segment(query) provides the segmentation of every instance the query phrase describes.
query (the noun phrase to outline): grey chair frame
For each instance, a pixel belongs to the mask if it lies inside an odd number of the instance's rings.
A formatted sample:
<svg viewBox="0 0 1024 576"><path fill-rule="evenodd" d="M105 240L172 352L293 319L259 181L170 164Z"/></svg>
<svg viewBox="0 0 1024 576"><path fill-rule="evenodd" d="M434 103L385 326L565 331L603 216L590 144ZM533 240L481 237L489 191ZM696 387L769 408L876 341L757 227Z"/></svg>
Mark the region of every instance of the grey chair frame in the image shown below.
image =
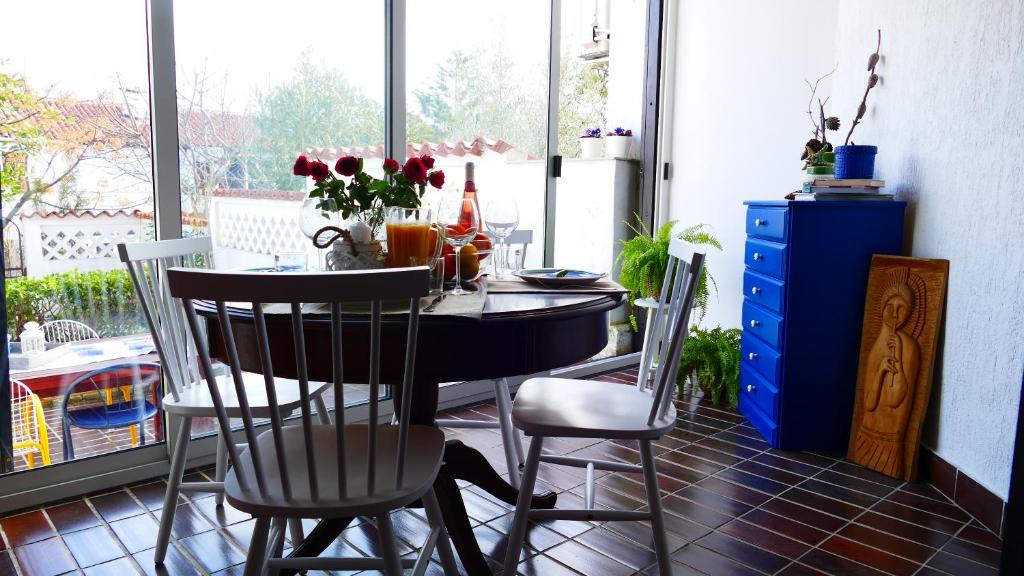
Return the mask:
<svg viewBox="0 0 1024 576"><path fill-rule="evenodd" d="M241 413L247 448L227 443L231 467L225 480L226 499L235 507L255 515L256 522L245 565L245 576L285 570L383 570L387 576L397 576L410 566L415 576L424 574L436 548L446 575L457 575L454 558L433 487L444 452L444 434L435 427L410 425L420 299L429 293L429 270L426 266L385 270L285 274L225 273L175 268L167 272L171 296L181 300L205 373L212 373L212 363L203 326L195 308L195 301L213 302ZM374 516L380 536L381 558L282 558L286 520L309 518L341 518L356 516ZM365 425L345 423L342 309L344 302L370 302L369 419ZM330 303L331 358L334 392L335 424L318 424L313 418L302 308L303 303ZM401 404L398 425L379 425L382 315L382 301L404 300L409 302ZM276 407L276 387L264 304L288 304L301 406L300 425L285 427ZM271 411L270 430L258 431L248 404L227 302L251 302L256 332L256 345ZM431 530L417 559L401 560L389 513L417 500L422 500ZM218 385L208 381L222 435L231 435L230 420Z"/></svg>
<svg viewBox="0 0 1024 576"><path fill-rule="evenodd" d="M639 378L636 391L650 397L644 413L617 417L616 428L592 433L586 429L567 427L555 429L530 421L530 414L521 414L519 396L512 409L513 423L532 438L523 472L514 521L509 533L504 565L506 573L514 574L524 542L528 520L550 520L627 521L648 520L652 523L653 539L660 576L670 576L672 571L651 442L673 428L676 419L673 401L680 356L688 332L690 315L697 286L704 267L704 253L692 252L690 245L674 237L669 246L669 260L652 332L654 337L642 356L640 375L648 372L655 357L659 359L653 381L653 390L649 388L647 379ZM541 462L587 469L583 509L530 510L530 501ZM546 436L565 437L596 437L638 440L641 459L641 465L543 454L542 447ZM637 511L596 509L594 505L595 495L595 469L643 474L649 509ZM572 405L561 405L557 410L569 412L574 410ZM556 385L571 386L572 380L560 380ZM534 379L536 384L542 384L544 379Z"/></svg>
<svg viewBox="0 0 1024 576"><path fill-rule="evenodd" d="M496 421L464 419L439 419L435 421L438 426L456 429L462 428L493 429L500 429L504 454L509 474L509 482L513 487L518 488L520 481L520 470L525 460L524 451L520 434L513 425L511 420L512 398L507 378L492 380L498 416ZM533 230L514 230L506 240L506 246L522 245L522 257L525 258L525 252L533 240Z"/></svg>

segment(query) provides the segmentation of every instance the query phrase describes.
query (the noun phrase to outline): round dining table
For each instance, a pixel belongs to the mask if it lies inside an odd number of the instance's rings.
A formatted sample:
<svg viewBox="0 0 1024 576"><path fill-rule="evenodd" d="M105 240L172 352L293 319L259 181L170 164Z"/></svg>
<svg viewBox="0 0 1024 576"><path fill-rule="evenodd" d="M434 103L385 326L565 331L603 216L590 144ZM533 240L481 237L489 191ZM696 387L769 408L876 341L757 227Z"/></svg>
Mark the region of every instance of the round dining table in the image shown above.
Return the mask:
<svg viewBox="0 0 1024 576"><path fill-rule="evenodd" d="M481 318L420 314L411 415L413 424L434 425L438 404L439 388L442 383L491 379L532 374L572 365L590 358L606 346L609 312L621 305L626 297L621 293L488 293ZM456 480L465 480L513 506L519 494L491 465L481 453L457 440L447 441L443 465L434 486L453 545L469 576L492 574L477 543ZM368 381L368 318L343 318L343 341L346 385ZM310 380L331 381L329 316L308 314L303 317ZM401 382L406 338L405 317L384 315L382 329L381 382L394 385ZM289 315L267 316L273 371L277 377L294 379L296 370ZM229 313L239 350L241 369L261 373L251 310L230 307ZM291 553L297 556L315 556L327 548L351 520L322 520ZM210 322L209 342L212 354L225 361L216 322ZM552 508L557 497L554 493L534 494L533 507ZM401 387L392 386L396 406L400 404ZM199 313L215 315L212 307Z"/></svg>

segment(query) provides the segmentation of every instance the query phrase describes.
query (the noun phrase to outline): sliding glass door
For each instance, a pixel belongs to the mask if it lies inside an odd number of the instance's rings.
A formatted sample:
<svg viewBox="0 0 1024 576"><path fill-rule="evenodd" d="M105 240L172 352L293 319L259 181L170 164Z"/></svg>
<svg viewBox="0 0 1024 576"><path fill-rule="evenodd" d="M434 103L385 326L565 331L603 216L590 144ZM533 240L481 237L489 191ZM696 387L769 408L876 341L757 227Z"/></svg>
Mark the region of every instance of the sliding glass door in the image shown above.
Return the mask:
<svg viewBox="0 0 1024 576"><path fill-rule="evenodd" d="M148 117L150 98L146 52L145 5L132 0L114 0L105 5L100 19L95 4L40 0L4 3L3 16L8 24L0 38L0 170L3 205L5 280L10 376L4 409L11 417L3 433L14 447L5 472L44 468L70 460L90 460L148 445L148 453L118 459L121 463L161 459L163 428L157 406L161 391L155 355L127 274L117 258L116 243L153 239L154 205ZM45 13L45 27L12 24L38 22Z"/></svg>
<svg viewBox="0 0 1024 576"><path fill-rule="evenodd" d="M2 162L5 280L12 377L25 383L1 409L12 414L1 432L20 444L0 493L0 510L39 502L41 485L49 498L163 473L167 465L162 414L154 407L160 395L159 370L133 292L113 247L118 243L203 234L213 239L218 268L265 267L281 254L305 252L310 262L318 256L296 222L309 183L291 174L295 156L302 154L331 163L344 154L364 157L370 172L387 156L432 155L447 174L444 192L462 192L467 161L476 164L475 180L485 220L492 200L513 199L519 208L519 229L532 231L532 242L520 251L523 266L565 266L612 273L617 227L636 192L635 181L621 179L617 168L629 159L583 160L579 137L585 128L612 130L620 120L639 138L642 97L633 99L640 85L628 54L643 53L630 16L610 12L611 0L531 0L501 3L466 0L313 0L300 6L274 1L111 0L103 5L39 0L5 3L2 14L9 22L31 22L47 14L46 35L28 26L12 26L0 36L0 158ZM68 413L139 401L145 410L142 425L68 427ZM40 340L33 325L59 320L63 331L44 334L41 353L31 352ZM123 365L97 384L76 385L88 371ZM214 444L208 440L193 445L192 456L209 458ZM633 8L655 0L621 0Z"/></svg>

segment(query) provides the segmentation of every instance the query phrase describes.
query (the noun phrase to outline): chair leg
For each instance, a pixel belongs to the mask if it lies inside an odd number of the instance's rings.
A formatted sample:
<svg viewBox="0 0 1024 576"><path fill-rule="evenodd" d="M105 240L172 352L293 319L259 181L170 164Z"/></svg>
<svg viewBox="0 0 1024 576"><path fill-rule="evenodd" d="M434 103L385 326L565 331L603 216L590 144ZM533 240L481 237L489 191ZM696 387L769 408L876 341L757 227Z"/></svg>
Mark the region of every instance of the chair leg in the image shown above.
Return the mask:
<svg viewBox="0 0 1024 576"><path fill-rule="evenodd" d="M64 415L64 421L62 426L64 434L63 443L63 461L67 461L74 460L75 456L70 424L67 420L68 416L66 412Z"/></svg>
<svg viewBox="0 0 1024 576"><path fill-rule="evenodd" d="M276 535L275 541L269 542L269 547L267 559L274 558L283 558L285 521L279 518L274 518L271 524L271 533ZM280 573L280 569L276 569L268 567L266 573L270 576L276 576Z"/></svg>
<svg viewBox="0 0 1024 576"><path fill-rule="evenodd" d="M321 393L313 397L312 401L317 411L318 422L322 425L331 425L332 421L330 413Z"/></svg>
<svg viewBox="0 0 1024 576"><path fill-rule="evenodd" d="M169 542L174 515L176 511L179 489L183 476L191 434L191 417L182 417L180 429L172 450L170 467L158 532L154 554L154 563L163 564Z"/></svg>
<svg viewBox="0 0 1024 576"><path fill-rule="evenodd" d="M228 454L226 441L221 431L218 428L217 437L217 442L215 462L215 481L223 483L226 476L228 465ZM215 496L215 502L218 507L223 505L225 496L223 492L218 492Z"/></svg>
<svg viewBox="0 0 1024 576"><path fill-rule="evenodd" d="M304 533L301 519L297 518L288 518L288 525L292 547L296 547L302 543L304 539Z"/></svg>
<svg viewBox="0 0 1024 576"><path fill-rule="evenodd" d="M658 562L659 576L671 576L672 571L662 509L660 490L658 484L655 463L650 440L640 440L642 466L649 509L651 514L651 518L654 546Z"/></svg>
<svg viewBox="0 0 1024 576"><path fill-rule="evenodd" d="M541 451L544 438L540 436L534 436L531 441L522 477L513 523L508 535L506 553L504 563L504 574L515 574L519 556L524 544L531 501L540 462Z"/></svg>
<svg viewBox="0 0 1024 576"><path fill-rule="evenodd" d="M518 442L519 437L511 421L511 401L508 394L507 386L503 386L504 379L494 380L496 404L503 448L509 475L509 482L513 487L518 489L520 484L520 473L519 466L521 462L517 455L515 446Z"/></svg>
<svg viewBox="0 0 1024 576"><path fill-rule="evenodd" d="M441 511L435 494L432 487L422 498L429 525L432 527L439 527L441 531L437 544L437 549L445 575L446 576L458 576L458 572L448 533L444 524Z"/></svg>
<svg viewBox="0 0 1024 576"><path fill-rule="evenodd" d="M516 453L518 466L522 467L525 461L525 456L521 436L520 434L511 423L511 414L513 402L509 388L507 378L501 378L499 381L501 392L506 403L509 424L512 434L514 440L513 445Z"/></svg>
<svg viewBox="0 0 1024 576"><path fill-rule="evenodd" d="M244 568L244 576L261 576L266 562L266 554L267 542L271 525L271 519L261 516L256 518L256 521L249 547Z"/></svg>
<svg viewBox="0 0 1024 576"><path fill-rule="evenodd" d="M376 517L380 542L379 543L384 564L384 569L383 571L386 576L402 576L403 572L397 546L396 538L389 514L385 513Z"/></svg>

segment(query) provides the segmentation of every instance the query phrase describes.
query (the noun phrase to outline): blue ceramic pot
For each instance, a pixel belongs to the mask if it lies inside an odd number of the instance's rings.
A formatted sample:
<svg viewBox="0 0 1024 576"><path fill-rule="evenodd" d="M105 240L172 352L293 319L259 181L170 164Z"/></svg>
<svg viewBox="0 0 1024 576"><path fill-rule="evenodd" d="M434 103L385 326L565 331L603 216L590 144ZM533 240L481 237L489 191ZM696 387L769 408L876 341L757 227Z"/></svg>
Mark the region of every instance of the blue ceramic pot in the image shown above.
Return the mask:
<svg viewBox="0 0 1024 576"><path fill-rule="evenodd" d="M873 179L874 163L877 152L877 146L869 145L844 145L835 147L835 179Z"/></svg>

